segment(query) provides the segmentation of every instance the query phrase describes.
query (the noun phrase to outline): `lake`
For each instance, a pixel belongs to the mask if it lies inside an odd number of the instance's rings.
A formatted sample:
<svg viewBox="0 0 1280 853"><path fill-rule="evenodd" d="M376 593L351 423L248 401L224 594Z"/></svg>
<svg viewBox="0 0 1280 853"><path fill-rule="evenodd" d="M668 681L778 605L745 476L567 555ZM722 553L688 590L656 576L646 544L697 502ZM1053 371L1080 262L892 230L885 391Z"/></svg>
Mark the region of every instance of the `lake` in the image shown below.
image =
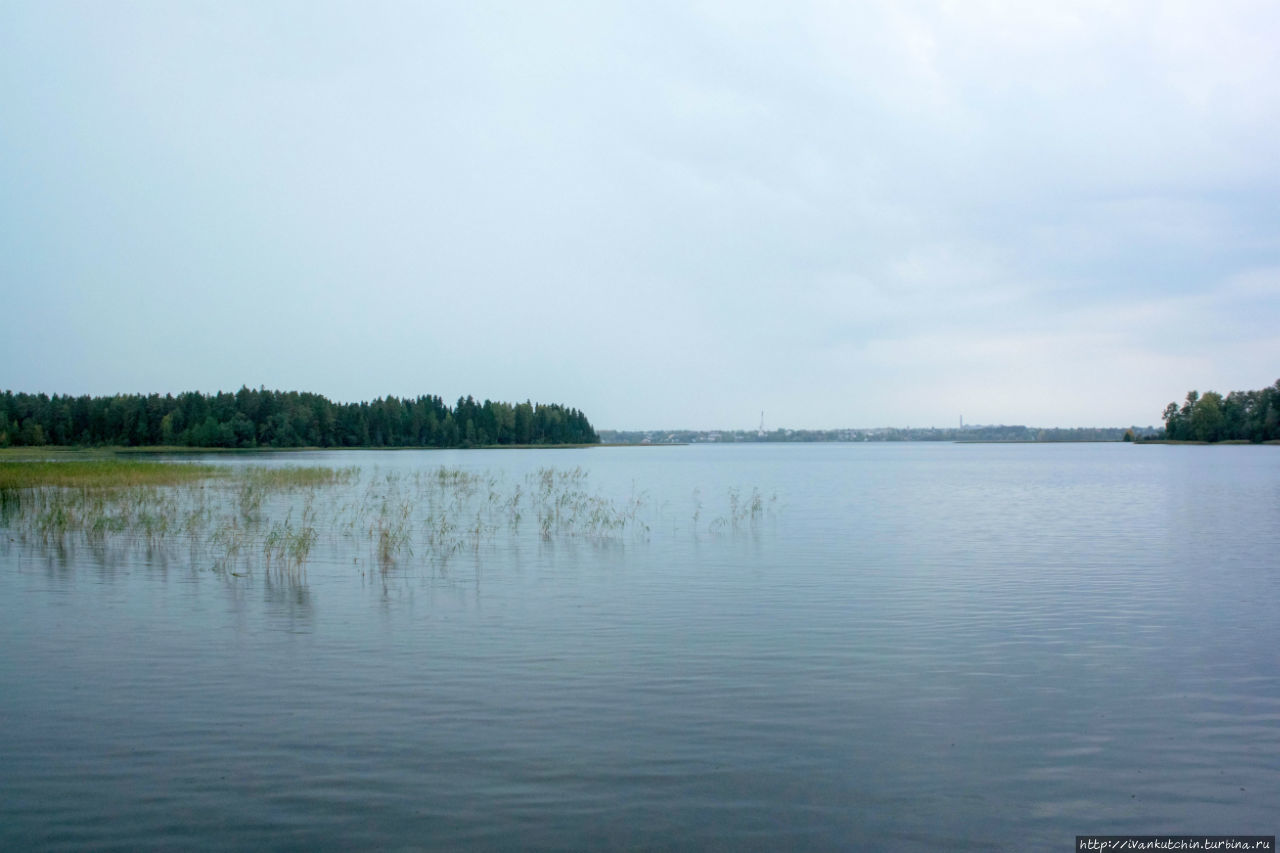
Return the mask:
<svg viewBox="0 0 1280 853"><path fill-rule="evenodd" d="M258 526L310 512L319 535L304 564L281 571L264 566L251 545L230 561L189 544L181 532L111 547L30 537L11 518L0 543L0 848L545 849L1069 849L1076 834L1276 833L1280 802L1280 452L1271 447L872 443L475 451L369 451L200 456L225 466L358 466L356 481L267 498ZM440 469L475 486L464 496L440 490ZM393 547L379 531L403 507ZM210 506L236 499L209 485Z"/></svg>

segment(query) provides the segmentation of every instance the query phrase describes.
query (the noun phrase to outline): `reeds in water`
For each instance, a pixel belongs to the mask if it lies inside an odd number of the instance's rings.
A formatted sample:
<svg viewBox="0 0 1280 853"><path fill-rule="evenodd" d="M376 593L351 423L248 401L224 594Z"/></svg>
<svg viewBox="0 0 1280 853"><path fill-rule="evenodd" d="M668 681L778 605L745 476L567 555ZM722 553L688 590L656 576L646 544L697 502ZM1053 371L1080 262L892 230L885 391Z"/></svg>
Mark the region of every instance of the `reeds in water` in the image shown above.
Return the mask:
<svg viewBox="0 0 1280 853"><path fill-rule="evenodd" d="M304 521L298 525L292 524L292 512L281 522L273 522L263 539L262 549L268 573L274 568L279 574L299 570L306 561L318 537L317 529Z"/></svg>
<svg viewBox="0 0 1280 853"><path fill-rule="evenodd" d="M104 459L84 459L13 461L8 459L0 461L0 490L14 490L56 486L74 488L113 488L147 486L169 486L186 484L227 475L227 469L221 466L180 462L160 462L144 460Z"/></svg>
<svg viewBox="0 0 1280 853"><path fill-rule="evenodd" d="M593 490L584 469L541 468L512 483L497 475L449 466L406 473L351 468L196 466L132 461L95 461L76 475L71 467L44 474L53 463L7 480L27 484L0 489L0 523L29 545L62 546L81 541L96 546L144 547L149 552L185 545L198 563L241 575L260 567L268 573L297 573L326 541L334 549L363 541L384 570L413 560L443 560L463 548L478 552L505 537L510 542L572 540L609 544L649 539L651 514L648 495L633 484L629 495L617 500ZM717 533L755 527L776 502L754 489L728 491L726 513L712 516L705 529ZM694 491L693 530L698 532L705 517L701 491ZM128 470L118 476L108 469L113 466ZM164 476L154 484L136 480ZM531 531L524 524L526 519L537 520Z"/></svg>

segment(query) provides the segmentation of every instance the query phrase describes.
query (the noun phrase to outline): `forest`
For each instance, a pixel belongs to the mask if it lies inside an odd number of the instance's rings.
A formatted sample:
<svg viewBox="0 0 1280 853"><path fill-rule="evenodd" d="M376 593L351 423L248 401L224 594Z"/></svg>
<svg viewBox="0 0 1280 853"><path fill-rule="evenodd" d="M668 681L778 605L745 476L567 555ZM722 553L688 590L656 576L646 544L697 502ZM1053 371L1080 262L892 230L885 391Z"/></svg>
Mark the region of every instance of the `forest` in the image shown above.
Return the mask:
<svg viewBox="0 0 1280 853"><path fill-rule="evenodd" d="M1210 391L1202 394L1194 390L1189 392L1181 406L1174 402L1169 403L1163 414L1165 425L1165 439L1175 441L1200 441L1204 442L1235 441L1263 442L1280 440L1280 379L1272 386L1254 391L1233 391L1224 396L1217 392Z"/></svg>
<svg viewBox="0 0 1280 853"><path fill-rule="evenodd" d="M600 439L583 412L557 404L510 403L460 398L452 408L436 395L401 399L392 396L359 403L335 403L316 393L242 388L237 392L96 396L68 396L6 392L0 395L0 447L53 445L76 446L174 446L219 448L356 447L473 447L497 445L594 444Z"/></svg>

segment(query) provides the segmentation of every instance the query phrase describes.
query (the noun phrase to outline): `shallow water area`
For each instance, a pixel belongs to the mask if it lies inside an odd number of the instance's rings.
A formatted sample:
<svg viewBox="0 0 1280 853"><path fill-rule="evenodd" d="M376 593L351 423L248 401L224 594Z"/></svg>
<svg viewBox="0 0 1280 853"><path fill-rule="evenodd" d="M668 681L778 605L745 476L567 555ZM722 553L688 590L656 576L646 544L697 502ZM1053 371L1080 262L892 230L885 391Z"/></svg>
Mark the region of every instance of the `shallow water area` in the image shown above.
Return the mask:
<svg viewBox="0 0 1280 853"><path fill-rule="evenodd" d="M199 460L237 468L356 468L344 481L244 493L244 478L168 491L174 526L40 536L21 515L5 514L0 575L0 847L308 847L863 849L1020 849L1065 846L1081 833L1275 833L1280 801L1280 569L1280 453L1269 447L1135 447L1127 445L752 445L499 451L366 451L203 456ZM287 549L313 529L305 554Z"/></svg>

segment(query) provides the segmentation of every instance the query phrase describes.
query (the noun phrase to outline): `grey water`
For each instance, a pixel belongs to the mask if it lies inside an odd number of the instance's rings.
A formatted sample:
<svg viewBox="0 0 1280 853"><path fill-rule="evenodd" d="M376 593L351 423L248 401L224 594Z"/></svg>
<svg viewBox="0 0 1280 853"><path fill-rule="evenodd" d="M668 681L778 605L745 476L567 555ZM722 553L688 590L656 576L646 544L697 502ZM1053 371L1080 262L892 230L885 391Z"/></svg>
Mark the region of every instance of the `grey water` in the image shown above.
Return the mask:
<svg viewBox="0 0 1280 853"><path fill-rule="evenodd" d="M329 536L297 576L221 571L183 549L69 550L0 533L0 849L264 848L269 849L1068 849L1076 834L1275 834L1280 806L1280 448L1100 445L964 445L915 443L604 448L527 451L373 451L211 457L222 465L359 465L368 478L457 466L514 482L541 467L582 468L593 490L643 506L644 532L607 538L501 534L437 561L420 546L391 566L371 559L367 548ZM762 496L762 512L736 521L732 500Z"/></svg>

